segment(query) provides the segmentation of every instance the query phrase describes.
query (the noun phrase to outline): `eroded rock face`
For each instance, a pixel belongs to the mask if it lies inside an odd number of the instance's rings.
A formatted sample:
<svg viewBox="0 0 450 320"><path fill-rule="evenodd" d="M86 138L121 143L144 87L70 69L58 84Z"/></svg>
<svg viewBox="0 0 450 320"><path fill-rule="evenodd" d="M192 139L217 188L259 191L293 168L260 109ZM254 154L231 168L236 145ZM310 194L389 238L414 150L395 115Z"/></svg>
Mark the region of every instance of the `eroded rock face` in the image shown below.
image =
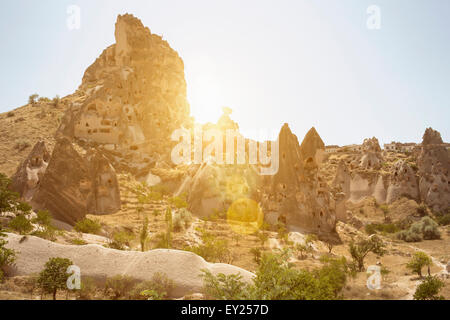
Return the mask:
<svg viewBox="0 0 450 320"><path fill-rule="evenodd" d="M321 164L325 157L325 145L321 138L314 127L312 127L305 136L304 140L303 140L300 148L303 159L313 158L317 164Z"/></svg>
<svg viewBox="0 0 450 320"><path fill-rule="evenodd" d="M419 188L417 178L415 173L413 169L409 166L407 162L400 160L395 165L391 174L390 183L387 191L387 195L386 202L390 204L403 197L419 200Z"/></svg>
<svg viewBox="0 0 450 320"><path fill-rule="evenodd" d="M105 50L100 56L85 72L82 83L78 91L80 98L72 107L59 130L59 134L107 146L123 153L131 151L150 152L155 151L162 153L170 149L170 134L183 125L188 126L190 109L186 98L186 86L183 61L167 42L157 35L151 33L149 29L143 26L140 20L129 14L118 16L115 33L116 43Z"/></svg>
<svg viewBox="0 0 450 320"><path fill-rule="evenodd" d="M36 145L27 160L19 169L14 179L14 187L25 198L29 201L35 210L45 209L50 211L55 219L68 223L73 225L87 214L103 214L114 213L120 209L120 197L118 184L114 170L109 163L107 159L95 151L77 151L68 139L63 138L58 140L51 157L46 153L44 144ZM27 175L22 174L27 171Z"/></svg>
<svg viewBox="0 0 450 320"><path fill-rule="evenodd" d="M303 158L301 149L299 145L297 137L292 133L286 123L281 130L278 138L280 159L280 163L278 173L264 178L264 196L262 204L265 213L272 211L278 212L279 216L278 220L285 221L287 226L292 229L298 228L304 231L320 234L331 233L335 231L336 220L335 207L332 206L331 195L328 189L327 183L318 175L318 166L313 155L315 153L313 147L304 153L311 155L306 159Z"/></svg>
<svg viewBox="0 0 450 320"><path fill-rule="evenodd" d="M383 159L381 152L381 148L377 138L374 137L369 139L365 139L361 147L363 154L360 160L359 166L364 169L380 169Z"/></svg>
<svg viewBox="0 0 450 320"><path fill-rule="evenodd" d="M419 155L417 160L418 166L420 196L423 201L435 211L438 212L447 210L450 206L450 179L449 175L450 167L450 160L447 149L443 144L440 133L430 128L428 128L425 132Z"/></svg>
<svg viewBox="0 0 450 320"><path fill-rule="evenodd" d="M12 189L22 195L25 201L31 200L39 185L46 170L50 159L50 155L43 141L36 143L29 155L20 165L12 178Z"/></svg>

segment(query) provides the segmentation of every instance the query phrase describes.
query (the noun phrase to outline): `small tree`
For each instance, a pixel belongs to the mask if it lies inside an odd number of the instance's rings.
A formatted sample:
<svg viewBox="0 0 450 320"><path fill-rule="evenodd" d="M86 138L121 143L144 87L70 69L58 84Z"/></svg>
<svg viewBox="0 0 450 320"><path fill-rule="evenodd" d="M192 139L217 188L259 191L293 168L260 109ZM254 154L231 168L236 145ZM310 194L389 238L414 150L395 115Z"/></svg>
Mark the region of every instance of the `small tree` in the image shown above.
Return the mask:
<svg viewBox="0 0 450 320"><path fill-rule="evenodd" d="M263 232L265 231L261 231L259 232L258 232L257 236L261 244L261 247L264 248L265 244L268 240L269 237L268 237L267 233Z"/></svg>
<svg viewBox="0 0 450 320"><path fill-rule="evenodd" d="M6 234L2 232L1 227L0 229L0 282L2 282L4 277L4 270L3 272L4 267L14 265L14 263L16 259L16 251L9 249L5 247L8 242L2 238L6 237Z"/></svg>
<svg viewBox="0 0 450 320"><path fill-rule="evenodd" d="M58 258L50 258L48 262L45 265L45 269L39 274L38 283L39 288L41 288L44 293L51 293L53 297L53 300L56 300L56 295L58 290L63 290L67 289L67 281L70 275L67 273L67 269L74 263L71 260L57 257Z"/></svg>
<svg viewBox="0 0 450 320"><path fill-rule="evenodd" d="M18 232L22 235L23 235L27 234L33 230L33 226L32 224L24 214L19 214L13 219L9 222L8 226L12 229Z"/></svg>
<svg viewBox="0 0 450 320"><path fill-rule="evenodd" d="M416 252L413 257L407 265L407 268L411 270L412 272L417 273L422 279L422 268L425 266L431 266L432 262L431 258L425 253L423 252Z"/></svg>
<svg viewBox="0 0 450 320"><path fill-rule="evenodd" d="M387 205L380 205L380 207L379 207L382 211L384 217L384 221L387 221L388 219L389 209Z"/></svg>
<svg viewBox="0 0 450 320"><path fill-rule="evenodd" d="M332 248L333 250L334 244L330 241L326 241L325 244L328 249L330 255L332 252Z"/></svg>
<svg viewBox="0 0 450 320"><path fill-rule="evenodd" d="M358 270L358 271L362 272L364 269L364 260L368 253L371 252L378 255L382 256L385 252L385 246L381 239L374 235L365 240L361 240L357 243L353 242L350 243L349 251Z"/></svg>
<svg viewBox="0 0 450 320"><path fill-rule="evenodd" d="M54 106L54 107L58 107L61 101L60 97L61 96L57 95L53 98L52 102Z"/></svg>
<svg viewBox="0 0 450 320"><path fill-rule="evenodd" d="M38 100L39 95L37 94L33 94L31 95L30 95L28 100L28 104L30 104L34 106L36 103L37 98Z"/></svg>
<svg viewBox="0 0 450 320"><path fill-rule="evenodd" d="M261 260L262 253L260 248L254 247L255 248L251 248L250 252L252 253L254 260L257 264L259 264Z"/></svg>
<svg viewBox="0 0 450 320"><path fill-rule="evenodd" d="M149 218L145 217L142 228L140 233L140 237L141 251L144 252L145 250L145 245L147 241L148 237L148 219Z"/></svg>
<svg viewBox="0 0 450 320"><path fill-rule="evenodd" d="M33 223L37 223L41 225L46 227L50 226L52 221L52 217L49 211L45 210L42 210L38 211L36 218L35 217L32 221Z"/></svg>
<svg viewBox="0 0 450 320"><path fill-rule="evenodd" d="M442 296L438 296L440 291L444 286L444 282L442 281L438 278L434 276L427 276L424 281L418 286L414 295L414 300L442 300L446 299Z"/></svg>

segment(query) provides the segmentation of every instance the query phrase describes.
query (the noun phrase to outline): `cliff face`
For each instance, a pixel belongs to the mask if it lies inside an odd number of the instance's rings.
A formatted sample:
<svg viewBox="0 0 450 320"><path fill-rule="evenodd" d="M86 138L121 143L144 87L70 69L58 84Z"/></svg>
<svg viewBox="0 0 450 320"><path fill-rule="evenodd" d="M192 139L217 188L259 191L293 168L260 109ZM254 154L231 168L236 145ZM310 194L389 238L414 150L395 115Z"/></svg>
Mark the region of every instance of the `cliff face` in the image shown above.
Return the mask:
<svg viewBox="0 0 450 320"><path fill-rule="evenodd" d="M446 211L450 207L450 158L447 150L443 143L440 133L430 128L428 128L425 132L417 161L418 165L419 185L421 199L436 212Z"/></svg>
<svg viewBox="0 0 450 320"><path fill-rule="evenodd" d="M59 130L59 134L72 138L107 146L112 149L125 153L133 151L142 153L156 151L161 153L170 147L168 143L171 133L183 125L188 126L190 109L186 97L186 86L183 61L173 49L159 36L151 33L149 29L143 26L140 20L130 15L126 14L118 17L115 32L116 43L105 50L100 56L86 71L78 91L80 98L66 116Z"/></svg>
<svg viewBox="0 0 450 320"><path fill-rule="evenodd" d="M19 168L13 179L13 188L20 193L26 200L30 202L35 210L45 209L50 211L55 219L72 224L85 217L86 214L107 214L117 212L120 208L120 195L115 172L107 160L94 150L85 151L77 151L69 140L65 138L58 140L51 157L49 157L44 144L39 142L34 148L30 156Z"/></svg>
<svg viewBox="0 0 450 320"><path fill-rule="evenodd" d="M320 144L312 143L319 140L315 139L310 143L306 137L305 150L300 147L296 136L292 132L286 123L281 130L278 138L280 159L279 170L275 175L266 177L263 188L264 192L263 207L266 214L276 213L278 221L284 221L289 228L293 229L298 228L304 231L316 233L320 235L334 233L336 222L336 208L327 184L318 174L318 165L315 159L316 149L320 150ZM302 152L310 156L304 159Z"/></svg>

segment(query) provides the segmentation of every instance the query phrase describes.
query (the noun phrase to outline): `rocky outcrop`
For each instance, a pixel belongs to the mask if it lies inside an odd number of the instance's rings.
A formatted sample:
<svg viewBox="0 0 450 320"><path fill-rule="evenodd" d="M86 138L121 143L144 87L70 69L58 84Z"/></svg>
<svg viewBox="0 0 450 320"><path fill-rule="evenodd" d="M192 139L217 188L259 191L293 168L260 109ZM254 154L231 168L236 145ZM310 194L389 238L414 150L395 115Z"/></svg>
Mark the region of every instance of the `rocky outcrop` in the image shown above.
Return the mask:
<svg viewBox="0 0 450 320"><path fill-rule="evenodd" d="M59 130L59 135L101 145L119 151L123 154L157 152L161 154L170 151L170 136L174 130L183 126L189 126L191 120L189 116L190 110L186 97L186 86L183 61L162 37L151 33L149 29L143 26L140 20L128 14L118 16L115 33L116 43L106 49L100 56L86 71L78 91L79 98L68 112Z"/></svg>
<svg viewBox="0 0 450 320"><path fill-rule="evenodd" d="M370 139L365 139L361 147L363 154L360 160L359 166L364 169L380 169L383 159L381 152L381 148L377 138L374 137Z"/></svg>
<svg viewBox="0 0 450 320"><path fill-rule="evenodd" d="M50 159L50 155L44 142L42 141L36 143L32 150L24 161L20 165L12 178L12 189L22 195L25 201L28 201L32 199L45 173Z"/></svg>
<svg viewBox="0 0 450 320"><path fill-rule="evenodd" d="M390 204L403 197L419 200L419 188L417 179L416 175L414 171L408 164L408 163L400 159L394 166L393 171L391 174L390 183L387 192L386 202Z"/></svg>
<svg viewBox="0 0 450 320"><path fill-rule="evenodd" d="M171 293L171 298L178 298L190 293L201 292L203 287L202 270L207 270L215 275L222 273L227 275L240 274L245 282L250 282L254 275L246 270L227 264L209 263L199 256L191 252L183 251L162 249L143 252L115 250L92 244L83 246L63 245L32 236L22 241L22 236L14 234L7 234L8 248L16 250L18 254L15 268L11 271L11 275L27 275L36 274L43 270L45 263L52 257L68 258L81 269L82 276L91 277L100 281L119 275L126 275L140 281L150 281L155 273L163 273L174 282L174 289Z"/></svg>
<svg viewBox="0 0 450 320"><path fill-rule="evenodd" d="M303 159L313 158L317 164L321 164L325 157L325 145L321 138L314 127L312 127L305 136L300 148Z"/></svg>
<svg viewBox="0 0 450 320"><path fill-rule="evenodd" d="M430 208L437 212L448 210L450 206L450 179L449 175L450 169L450 158L447 150L443 143L440 133L428 127L425 132L422 143L420 147L419 155L417 160L418 166L420 197Z"/></svg>
<svg viewBox="0 0 450 320"><path fill-rule="evenodd" d="M262 204L265 213L275 212L278 213L278 220L285 222L289 229L299 229L303 231L316 233L320 235L332 233L335 231L336 218L335 209L332 205L331 200L331 195L326 182L319 177L317 164L313 155L315 155L314 148L310 147L305 153L311 156L304 159L296 136L292 132L286 123L281 130L278 139L280 159L279 170L275 175L264 178L263 187L263 195Z"/></svg>
<svg viewBox="0 0 450 320"><path fill-rule="evenodd" d="M107 214L117 212L120 208L120 194L115 172L106 158L95 151L76 150L74 146L68 139L63 138L58 141L47 164L44 160L46 169L42 170L37 183L34 183L34 174L31 179L24 180L22 174L17 174L13 184L17 190L21 191L22 197L27 197L35 210L45 209L50 211L55 219L68 223L73 225L87 214ZM39 153L34 151L42 150L42 146L34 149L30 155L34 155L33 162ZM30 180L34 187L30 189ZM18 173L22 172L20 167Z"/></svg>

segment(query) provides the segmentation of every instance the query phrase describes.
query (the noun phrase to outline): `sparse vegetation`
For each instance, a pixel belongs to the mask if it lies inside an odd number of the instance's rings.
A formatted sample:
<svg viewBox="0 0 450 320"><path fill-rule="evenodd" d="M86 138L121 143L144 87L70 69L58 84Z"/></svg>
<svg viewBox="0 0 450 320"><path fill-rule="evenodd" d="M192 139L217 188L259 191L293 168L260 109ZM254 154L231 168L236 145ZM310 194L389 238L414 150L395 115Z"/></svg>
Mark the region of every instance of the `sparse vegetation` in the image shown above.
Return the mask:
<svg viewBox="0 0 450 320"><path fill-rule="evenodd" d="M145 245L148 239L148 234L149 236L148 229L148 223L149 225L148 219L146 216L145 219L144 219L140 234L140 238L141 250L143 253L145 250Z"/></svg>
<svg viewBox="0 0 450 320"><path fill-rule="evenodd" d="M179 196L177 196L173 197L168 200L170 204L174 205L175 207L179 209L183 208L187 208L188 206L188 202L187 204L186 197L183 195Z"/></svg>
<svg viewBox="0 0 450 320"><path fill-rule="evenodd" d="M107 279L105 285L105 295L110 294L113 300L118 300L122 298L126 298L136 284L137 280L131 277L123 275L117 275Z"/></svg>
<svg viewBox="0 0 450 320"><path fill-rule="evenodd" d="M185 208L181 208L174 212L173 217L173 227L174 231L178 231L186 229L189 227L192 221L192 214Z"/></svg>
<svg viewBox="0 0 450 320"><path fill-rule="evenodd" d="M417 288L414 294L414 300L444 300L445 298L439 295L441 289L445 286L444 282L435 276L427 276Z"/></svg>
<svg viewBox="0 0 450 320"><path fill-rule="evenodd" d="M361 273L364 269L364 260L369 253L371 252L380 256L384 255L385 251L385 245L381 239L373 234L369 239L365 240L364 239L357 242L351 242L349 247L349 251L351 255L356 268Z"/></svg>
<svg viewBox="0 0 450 320"><path fill-rule="evenodd" d="M56 257L57 258L50 258L48 262L45 264L45 268L39 275L37 282L38 286L42 291L44 293L48 293L52 294L53 300L56 300L56 295L58 290L66 290L67 286L67 281L70 275L67 272L69 266L74 265L72 261L68 259Z"/></svg>
<svg viewBox="0 0 450 320"><path fill-rule="evenodd" d="M418 222L412 224L408 230L404 230L396 234L398 238L407 242L418 242L423 240L429 240L440 239L441 235L438 229L438 224L429 217L428 216L423 218Z"/></svg>
<svg viewBox="0 0 450 320"><path fill-rule="evenodd" d="M9 242L3 239L7 236L6 235L2 230L0 226L0 283L3 282L4 276L5 276L4 269L7 266L13 266L16 259L16 254L17 252L11 249L9 249L4 246Z"/></svg>
<svg viewBox="0 0 450 320"><path fill-rule="evenodd" d="M174 282L168 278L166 274L160 273L155 273L151 280L138 283L134 287L131 291L129 298L133 300L161 300L165 299L172 294L174 287Z"/></svg>
<svg viewBox="0 0 450 320"><path fill-rule="evenodd" d="M129 247L132 240L134 239L134 236L131 232L123 230L121 231L117 231L113 233L111 241L109 244L109 247L114 249L121 250L126 250L128 246Z"/></svg>
<svg viewBox="0 0 450 320"><path fill-rule="evenodd" d="M218 239L213 235L203 230L201 237L203 243L200 245L188 248L188 250L193 252L202 257L209 262L226 262L230 263L231 253L228 247L228 241L224 239Z"/></svg>
<svg viewBox="0 0 450 320"><path fill-rule="evenodd" d="M399 232L400 229L394 224L379 224L373 223L365 226L365 230L368 235L372 235L378 233L376 232L380 232L386 234L390 234L394 233Z"/></svg>
<svg viewBox="0 0 450 320"><path fill-rule="evenodd" d="M23 235L30 233L33 229L33 226L29 219L23 214L18 214L16 217L9 222L8 227L18 232Z"/></svg>
<svg viewBox="0 0 450 320"><path fill-rule="evenodd" d="M430 267L432 263L431 259L426 253L422 252L416 252L413 257L407 265L407 268L411 270L412 272L417 273L422 279L422 268L426 266Z"/></svg>
<svg viewBox="0 0 450 320"><path fill-rule="evenodd" d="M20 152L30 147L31 145L29 141L22 139L18 141L17 141L15 145L14 144L14 149L18 150Z"/></svg>
<svg viewBox="0 0 450 320"><path fill-rule="evenodd" d="M92 234L99 234L101 229L101 224L97 221L92 219L84 218L84 219L79 221L75 224L74 229L78 232Z"/></svg>
<svg viewBox="0 0 450 320"><path fill-rule="evenodd" d="M305 270L297 270L287 263L288 257L284 254L264 254L252 283L244 283L240 275L230 275L226 276L222 274L215 276L204 270L204 289L208 296L217 299L237 300L242 299L267 300L330 300L342 298L341 292L346 283L349 271L345 259L324 259L322 268L310 272Z"/></svg>
<svg viewBox="0 0 450 320"><path fill-rule="evenodd" d="M37 100L39 96L38 94L34 94L30 95L28 100L28 104L30 104L34 106L35 105Z"/></svg>

